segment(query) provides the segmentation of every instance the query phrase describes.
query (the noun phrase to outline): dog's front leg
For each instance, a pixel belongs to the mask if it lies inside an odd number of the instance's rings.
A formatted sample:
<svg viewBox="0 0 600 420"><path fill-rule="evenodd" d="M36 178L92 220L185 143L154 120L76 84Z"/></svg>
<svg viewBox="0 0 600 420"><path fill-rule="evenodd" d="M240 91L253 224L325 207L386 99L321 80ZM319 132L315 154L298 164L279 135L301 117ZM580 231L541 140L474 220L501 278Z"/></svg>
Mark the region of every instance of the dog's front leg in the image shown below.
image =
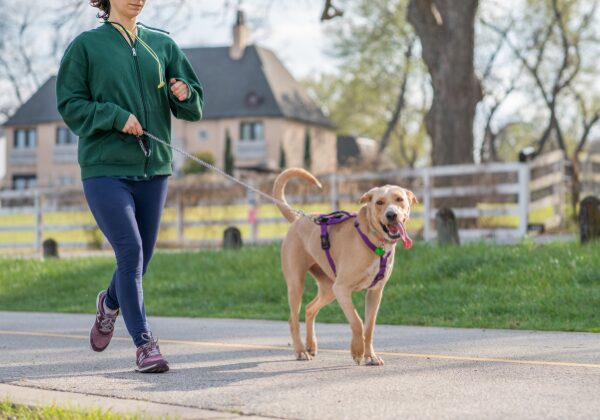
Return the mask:
<svg viewBox="0 0 600 420"><path fill-rule="evenodd" d="M352 290L343 284L337 279L333 287L333 291L336 298L347 318L352 331L351 352L352 357L357 364L361 364L364 354L365 348L364 344L363 323L353 304L351 296Z"/></svg>
<svg viewBox="0 0 600 420"><path fill-rule="evenodd" d="M376 289L369 289L366 294L365 301L365 365L374 365L378 366L384 364L383 360L376 355L373 348L373 337L376 320L383 292L383 287Z"/></svg>

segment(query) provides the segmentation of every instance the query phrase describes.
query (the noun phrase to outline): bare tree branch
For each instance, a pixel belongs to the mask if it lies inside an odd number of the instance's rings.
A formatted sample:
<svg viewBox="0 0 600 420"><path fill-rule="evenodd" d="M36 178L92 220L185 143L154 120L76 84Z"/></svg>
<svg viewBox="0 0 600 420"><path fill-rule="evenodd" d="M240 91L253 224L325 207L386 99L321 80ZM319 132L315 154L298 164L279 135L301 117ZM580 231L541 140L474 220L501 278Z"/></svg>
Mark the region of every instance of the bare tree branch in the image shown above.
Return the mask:
<svg viewBox="0 0 600 420"><path fill-rule="evenodd" d="M334 19L334 18L343 16L344 12L343 10L339 9L335 6L333 5L332 0L326 0L325 3L323 11L321 17L321 21L329 20Z"/></svg>
<svg viewBox="0 0 600 420"><path fill-rule="evenodd" d="M404 73L402 79L400 90L392 116L380 141L378 152L378 159L388 145L393 131L400 119L401 114L404 107L408 79L411 72L411 60L413 48L417 38L413 36L408 42L404 56L406 65L405 66Z"/></svg>

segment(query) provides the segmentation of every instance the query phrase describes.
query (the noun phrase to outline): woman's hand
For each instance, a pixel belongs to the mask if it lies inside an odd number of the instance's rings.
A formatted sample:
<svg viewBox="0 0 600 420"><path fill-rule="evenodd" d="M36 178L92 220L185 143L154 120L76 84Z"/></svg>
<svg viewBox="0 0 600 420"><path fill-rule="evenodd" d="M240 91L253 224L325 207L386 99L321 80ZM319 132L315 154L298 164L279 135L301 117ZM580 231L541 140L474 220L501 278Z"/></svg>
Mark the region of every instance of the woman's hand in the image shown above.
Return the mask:
<svg viewBox="0 0 600 420"><path fill-rule="evenodd" d="M136 117L132 114L131 113L125 125L121 131L124 133L139 136L143 135L143 130L141 125Z"/></svg>
<svg viewBox="0 0 600 420"><path fill-rule="evenodd" d="M175 97L180 101L185 101L188 97L189 93L189 89L187 84L181 81L179 81L174 78L170 79L170 88Z"/></svg>

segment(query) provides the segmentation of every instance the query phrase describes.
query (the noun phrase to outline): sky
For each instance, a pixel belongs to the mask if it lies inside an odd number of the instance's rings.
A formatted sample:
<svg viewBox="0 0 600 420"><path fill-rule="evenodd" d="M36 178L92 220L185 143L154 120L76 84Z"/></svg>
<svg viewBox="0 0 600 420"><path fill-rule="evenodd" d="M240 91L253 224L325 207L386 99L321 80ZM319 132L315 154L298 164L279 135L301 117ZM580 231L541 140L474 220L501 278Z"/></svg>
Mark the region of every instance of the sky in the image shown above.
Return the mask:
<svg viewBox="0 0 600 420"><path fill-rule="evenodd" d="M251 36L251 42L272 49L296 78L302 78L315 73L330 72L335 71L335 60L326 54L327 45L326 30L337 22L320 22L323 0L288 0L284 1L254 0L242 2ZM230 45L232 38L232 26L235 20L235 7L226 7L227 0L213 0L209 1L199 1L193 9L187 25L167 27L173 37L181 47ZM144 14L139 19L144 22ZM150 0L148 8L153 7ZM155 11L149 10L147 16Z"/></svg>

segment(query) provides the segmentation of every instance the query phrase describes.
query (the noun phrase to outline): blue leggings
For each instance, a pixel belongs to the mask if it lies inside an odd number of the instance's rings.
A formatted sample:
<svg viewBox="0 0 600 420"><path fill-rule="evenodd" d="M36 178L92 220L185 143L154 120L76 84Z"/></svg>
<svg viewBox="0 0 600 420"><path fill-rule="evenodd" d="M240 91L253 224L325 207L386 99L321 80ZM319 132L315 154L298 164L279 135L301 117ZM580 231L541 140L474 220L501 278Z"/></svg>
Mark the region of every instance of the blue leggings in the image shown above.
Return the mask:
<svg viewBox="0 0 600 420"><path fill-rule="evenodd" d="M110 243L115 253L117 263L108 291L106 305L112 309L120 309L129 333L137 348L147 342L141 338L143 333L151 331L146 316L143 295L142 280L152 256L158 233L162 211L167 196L167 176L158 176L148 180L137 181L110 177L94 177L83 181L85 196L91 211L99 227Z"/></svg>

